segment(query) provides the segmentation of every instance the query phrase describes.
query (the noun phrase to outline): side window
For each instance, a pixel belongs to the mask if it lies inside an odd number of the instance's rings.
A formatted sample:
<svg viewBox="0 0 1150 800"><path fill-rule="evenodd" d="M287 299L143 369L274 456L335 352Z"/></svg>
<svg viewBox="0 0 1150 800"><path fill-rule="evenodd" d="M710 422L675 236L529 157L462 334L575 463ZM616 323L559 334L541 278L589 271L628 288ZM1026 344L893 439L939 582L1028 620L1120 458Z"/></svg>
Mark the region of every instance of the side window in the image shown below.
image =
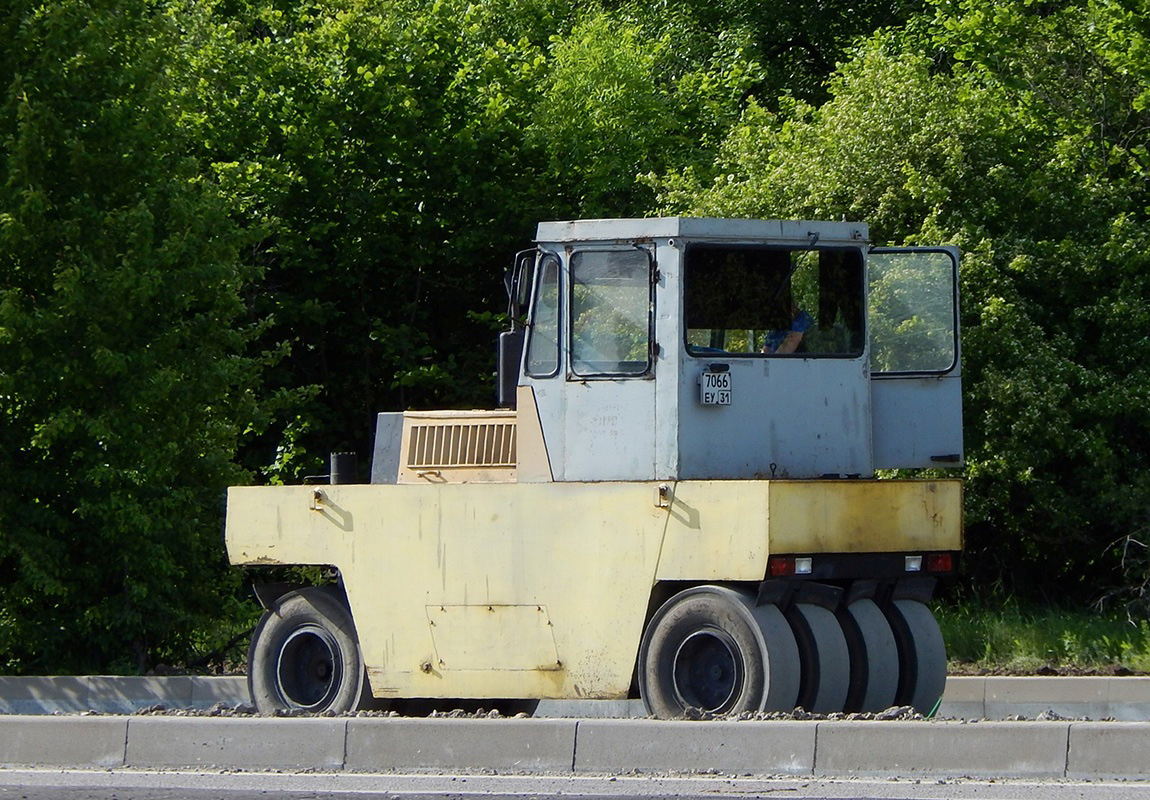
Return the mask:
<svg viewBox="0 0 1150 800"><path fill-rule="evenodd" d="M571 370L577 376L612 376L643 375L649 371L651 364L651 258L645 249L578 251L571 256Z"/></svg>
<svg viewBox="0 0 1150 800"><path fill-rule="evenodd" d="M857 358L863 354L864 336L863 258L861 248L800 248L697 244L686 249L684 301L687 351L700 358L712 355L827 357Z"/></svg>
<svg viewBox="0 0 1150 800"><path fill-rule="evenodd" d="M560 300L559 279L560 267L559 260L553 254L544 254L538 264L531 306L531 320L525 367L526 374L535 377L551 377L559 372L559 354Z"/></svg>
<svg viewBox="0 0 1150 800"><path fill-rule="evenodd" d="M943 250L903 250L886 252L876 251L868 255L869 277L869 323L872 373L942 373L950 371L957 363L957 311L954 256Z"/></svg>

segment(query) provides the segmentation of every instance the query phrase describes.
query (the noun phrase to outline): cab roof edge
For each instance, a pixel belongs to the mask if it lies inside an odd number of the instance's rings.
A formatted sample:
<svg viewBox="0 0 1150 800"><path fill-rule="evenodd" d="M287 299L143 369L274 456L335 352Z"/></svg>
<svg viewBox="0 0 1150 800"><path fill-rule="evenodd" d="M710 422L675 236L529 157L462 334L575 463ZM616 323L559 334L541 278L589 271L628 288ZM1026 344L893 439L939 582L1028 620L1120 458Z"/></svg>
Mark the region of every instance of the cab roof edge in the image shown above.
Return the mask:
<svg viewBox="0 0 1150 800"><path fill-rule="evenodd" d="M741 241L796 242L809 243L816 233L819 244L840 243L864 244L869 242L869 229L867 223L842 221L730 219L686 217L658 217L660 218L594 219L539 222L536 234L536 243L557 243L587 241L615 241L624 242L675 237L713 241Z"/></svg>

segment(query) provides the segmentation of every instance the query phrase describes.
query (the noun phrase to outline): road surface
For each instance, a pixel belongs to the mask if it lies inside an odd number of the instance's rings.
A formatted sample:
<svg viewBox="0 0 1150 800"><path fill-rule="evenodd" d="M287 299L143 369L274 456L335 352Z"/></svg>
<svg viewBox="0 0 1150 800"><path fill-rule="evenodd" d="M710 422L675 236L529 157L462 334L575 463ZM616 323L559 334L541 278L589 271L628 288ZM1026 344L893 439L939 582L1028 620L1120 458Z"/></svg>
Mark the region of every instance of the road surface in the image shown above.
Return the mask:
<svg viewBox="0 0 1150 800"><path fill-rule="evenodd" d="M547 800L747 800L751 798L780 798L810 800L1150 800L1150 782L982 781L961 779L875 780L737 778L717 775L682 777L634 776L511 776L466 774L352 774L281 772L246 772L35 770L0 770L0 800Z"/></svg>

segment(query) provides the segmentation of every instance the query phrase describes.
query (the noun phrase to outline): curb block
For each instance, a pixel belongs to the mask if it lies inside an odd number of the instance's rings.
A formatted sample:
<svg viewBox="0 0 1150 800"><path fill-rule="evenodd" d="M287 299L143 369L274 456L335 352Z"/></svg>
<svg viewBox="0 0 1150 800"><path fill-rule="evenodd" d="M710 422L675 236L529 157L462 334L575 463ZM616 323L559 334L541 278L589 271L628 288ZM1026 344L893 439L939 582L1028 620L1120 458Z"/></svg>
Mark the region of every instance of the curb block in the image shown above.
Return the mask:
<svg viewBox="0 0 1150 800"><path fill-rule="evenodd" d="M26 716L0 719L0 764L7 766L51 766L55 767L106 768L123 766L128 733L128 718Z"/></svg>
<svg viewBox="0 0 1150 800"><path fill-rule="evenodd" d="M272 718L150 717L133 717L129 719L124 765L130 767L173 768L183 767L242 768L304 768L339 770L344 767L348 723L347 719L319 718L284 720Z"/></svg>
<svg viewBox="0 0 1150 800"><path fill-rule="evenodd" d="M938 714L943 717L1001 720L1016 715L1030 718L1048 710L1067 718L1112 719L1127 721L1150 721L1150 677L1055 677L949 676Z"/></svg>
<svg viewBox="0 0 1150 800"><path fill-rule="evenodd" d="M412 767L442 769L477 768L523 772L572 772L576 744L576 733L579 723L573 720L513 719L495 721L479 719L385 719L353 718L348 723L345 768L353 770L403 769Z"/></svg>
<svg viewBox="0 0 1150 800"><path fill-rule="evenodd" d="M1075 713L1067 716L1082 716L1092 719L1111 717L1109 699L1111 678L1091 678L1073 679L1069 682L1053 677L1025 677L1013 678L987 677L986 682L986 718L1000 719L1013 714L1032 717L1049 709L1062 714L1058 709L1073 708Z"/></svg>
<svg viewBox="0 0 1150 800"><path fill-rule="evenodd" d="M85 677L18 677L0 676L0 712L8 714L43 714L81 712L89 710L89 679Z"/></svg>
<svg viewBox="0 0 1150 800"><path fill-rule="evenodd" d="M555 774L714 772L747 775L1015 778L1150 779L1150 725L1144 723L1040 722L773 721L721 722L610 720L304 718L11 716L0 718L0 767L146 768L305 769L328 771L428 770L449 769Z"/></svg>
<svg viewBox="0 0 1150 800"><path fill-rule="evenodd" d="M1136 723L1076 723L1071 725L1067 769L1067 778L1088 778L1100 773L1111 777L1144 780L1150 777L1150 726Z"/></svg>
<svg viewBox="0 0 1150 800"><path fill-rule="evenodd" d="M1065 777L1070 723L1042 722L1009 723L999 722L922 724L917 722L819 722L817 775L841 775L858 776L897 775L946 775L950 776L987 775L998 777L1058 778Z"/></svg>
<svg viewBox="0 0 1150 800"><path fill-rule="evenodd" d="M817 728L815 724L792 721L764 722L703 722L636 720L595 720L579 722L574 762L575 772L609 772L628 771L651 772L716 770L722 772L778 773L810 775L814 772Z"/></svg>
<svg viewBox="0 0 1150 800"><path fill-rule="evenodd" d="M193 679L189 676L177 676L161 678L147 677L124 677L92 676L86 678L87 702L91 705L98 705L103 712L121 714L130 713L140 708L165 703L177 704L181 707L190 707L192 695Z"/></svg>
<svg viewBox="0 0 1150 800"><path fill-rule="evenodd" d="M162 677L109 676L60 676L44 677L0 676L0 714L45 714L96 711L104 713L130 713L156 704L174 708L208 709L219 703L232 706L250 703L245 677L166 676Z"/></svg>

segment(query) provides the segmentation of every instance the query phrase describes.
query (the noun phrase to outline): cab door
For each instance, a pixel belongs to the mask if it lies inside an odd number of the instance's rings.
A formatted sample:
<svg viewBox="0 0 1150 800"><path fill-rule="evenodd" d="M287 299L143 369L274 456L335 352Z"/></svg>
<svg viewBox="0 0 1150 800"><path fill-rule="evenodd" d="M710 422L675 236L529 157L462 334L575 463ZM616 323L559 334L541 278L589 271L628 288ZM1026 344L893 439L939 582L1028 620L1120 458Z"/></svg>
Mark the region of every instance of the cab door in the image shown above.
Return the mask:
<svg viewBox="0 0 1150 800"><path fill-rule="evenodd" d="M526 469L521 455L519 481L575 481L652 480L655 475L655 355L653 345L653 291L654 259L646 247L599 245L567 248L562 254L546 252L539 258L517 410L521 434L527 434L530 425L538 425L540 442L535 451L545 451L546 469Z"/></svg>
<svg viewBox="0 0 1150 800"><path fill-rule="evenodd" d="M653 294L654 258L647 247L595 245L575 248L567 253L568 296L567 354L564 417L565 460L562 481L652 480L655 476L655 362L653 346Z"/></svg>
<svg viewBox="0 0 1150 800"><path fill-rule="evenodd" d="M868 340L871 387L873 466L878 469L960 466L963 462L961 364L958 317L958 249L941 246L937 248L873 248L868 254Z"/></svg>

